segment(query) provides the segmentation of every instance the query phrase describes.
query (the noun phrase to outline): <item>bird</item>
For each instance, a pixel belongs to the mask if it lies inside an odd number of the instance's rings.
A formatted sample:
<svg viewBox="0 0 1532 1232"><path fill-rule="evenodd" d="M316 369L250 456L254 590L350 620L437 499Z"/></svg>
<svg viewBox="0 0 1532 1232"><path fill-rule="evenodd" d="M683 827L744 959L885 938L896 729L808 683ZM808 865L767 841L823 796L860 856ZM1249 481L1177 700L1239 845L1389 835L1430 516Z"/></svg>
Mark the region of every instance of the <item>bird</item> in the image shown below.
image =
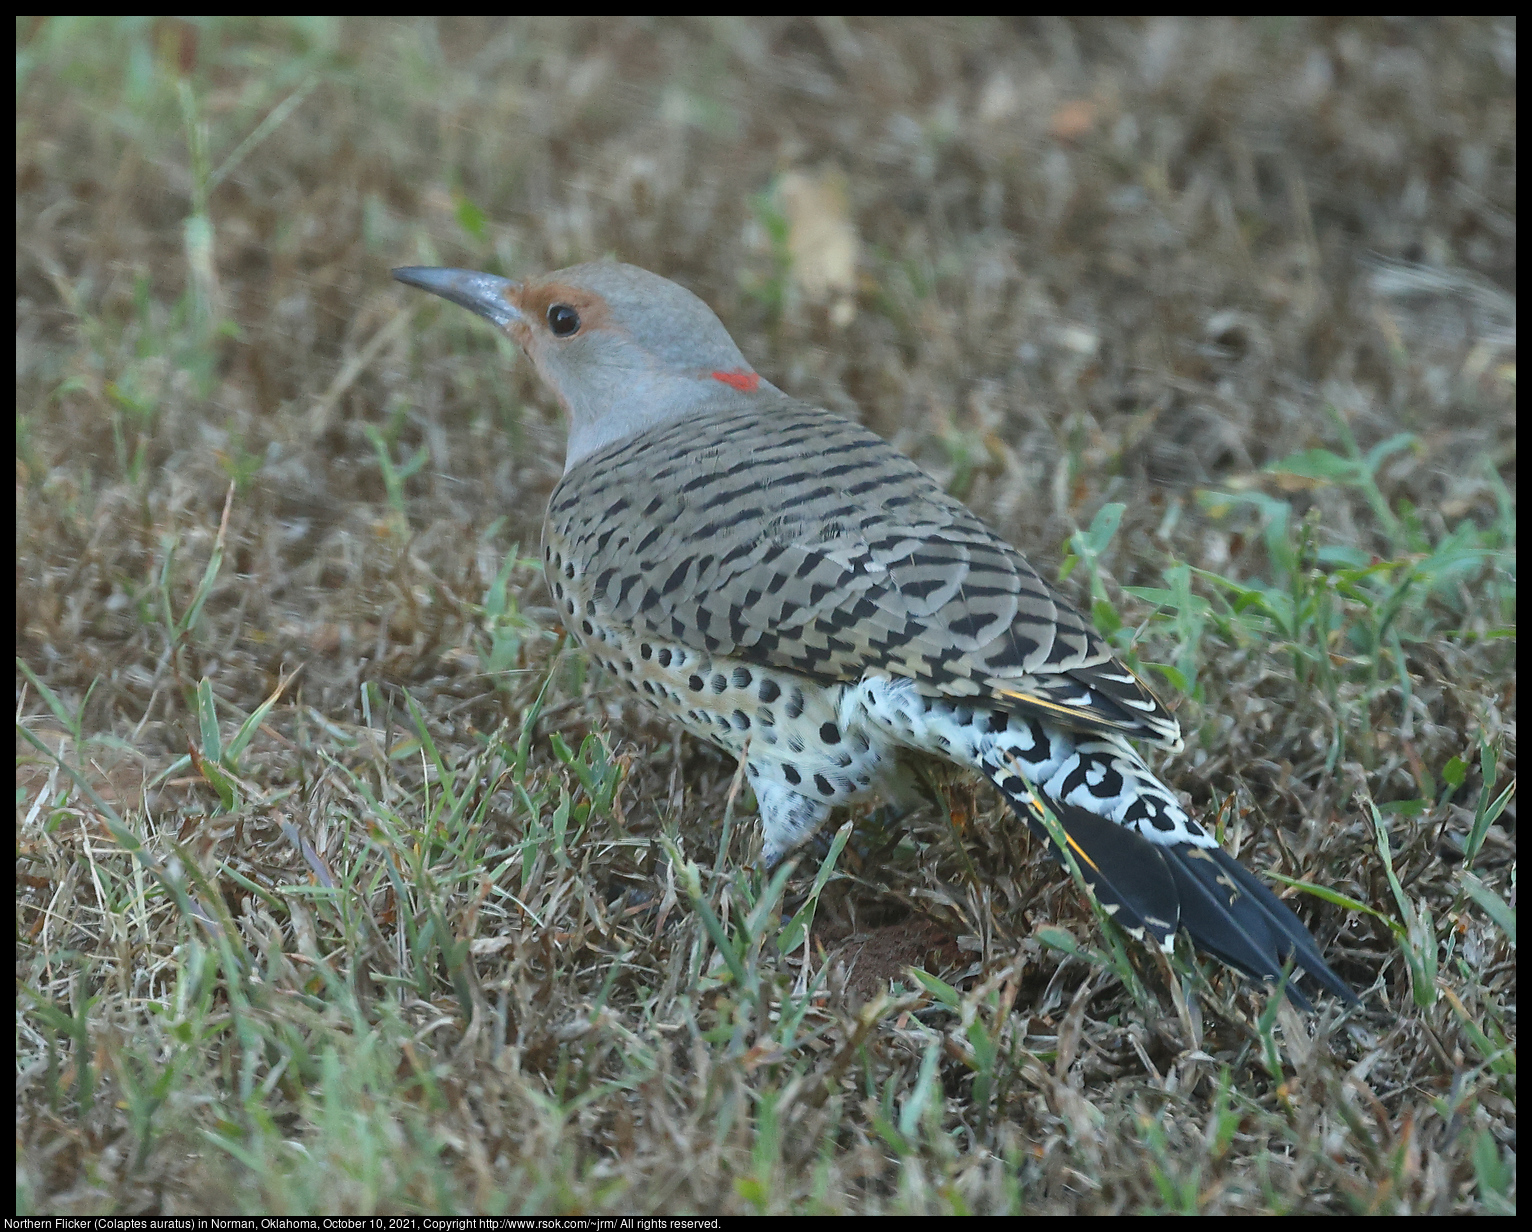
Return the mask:
<svg viewBox="0 0 1532 1232"><path fill-rule="evenodd" d="M756 373L713 310L684 286L637 266L605 259L517 280L461 268L397 267L392 277L475 312L517 343L563 408L568 422L565 469L548 502L541 544L545 577L563 624L594 661L672 721L742 760L760 815L763 864L769 869L816 835L835 807L873 799L908 800L924 766L945 764L984 777L1062 862L1042 813L1050 809L1085 881L1112 918L1137 940L1169 951L1179 930L1198 948L1255 981L1280 982L1296 1005L1312 1009L1297 976L1350 1003L1356 999L1294 912L1218 843L1151 770L1133 741L1175 752L1183 746L1177 718L1114 654L1082 614L1015 549L895 447L854 421L787 394Z"/></svg>

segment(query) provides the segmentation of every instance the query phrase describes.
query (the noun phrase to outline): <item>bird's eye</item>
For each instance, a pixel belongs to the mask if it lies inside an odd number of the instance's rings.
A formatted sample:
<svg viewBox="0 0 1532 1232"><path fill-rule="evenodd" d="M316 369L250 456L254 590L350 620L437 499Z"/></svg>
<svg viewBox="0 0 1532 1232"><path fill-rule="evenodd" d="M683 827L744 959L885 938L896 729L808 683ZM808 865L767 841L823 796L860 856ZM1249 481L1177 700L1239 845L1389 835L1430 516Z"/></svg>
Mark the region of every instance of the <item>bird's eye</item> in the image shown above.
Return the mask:
<svg viewBox="0 0 1532 1232"><path fill-rule="evenodd" d="M547 320L550 328L554 335L562 338L571 336L579 330L581 325L580 317L575 309L566 304L554 304L548 309Z"/></svg>

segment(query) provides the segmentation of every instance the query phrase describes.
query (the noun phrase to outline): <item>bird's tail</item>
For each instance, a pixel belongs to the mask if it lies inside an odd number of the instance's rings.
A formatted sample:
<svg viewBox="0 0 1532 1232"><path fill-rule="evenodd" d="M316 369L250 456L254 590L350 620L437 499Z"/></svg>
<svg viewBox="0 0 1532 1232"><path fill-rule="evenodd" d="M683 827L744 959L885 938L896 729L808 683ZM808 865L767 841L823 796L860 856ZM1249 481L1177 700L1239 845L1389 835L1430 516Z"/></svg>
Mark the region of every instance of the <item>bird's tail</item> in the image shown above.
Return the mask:
<svg viewBox="0 0 1532 1232"><path fill-rule="evenodd" d="M1245 868L1215 844L1159 843L1085 808L1041 794L1035 785L1024 783L1006 767L985 766L991 779L1036 835L1048 841L1054 858L1064 861L1041 818L1042 805L1055 815L1083 876L1111 916L1139 941L1151 940L1169 951L1178 928L1186 930L1195 945L1253 979L1276 982L1289 960L1319 986L1353 1004L1356 995L1327 965L1308 931L1295 914ZM1290 979L1287 994L1301 1009L1313 1008Z"/></svg>

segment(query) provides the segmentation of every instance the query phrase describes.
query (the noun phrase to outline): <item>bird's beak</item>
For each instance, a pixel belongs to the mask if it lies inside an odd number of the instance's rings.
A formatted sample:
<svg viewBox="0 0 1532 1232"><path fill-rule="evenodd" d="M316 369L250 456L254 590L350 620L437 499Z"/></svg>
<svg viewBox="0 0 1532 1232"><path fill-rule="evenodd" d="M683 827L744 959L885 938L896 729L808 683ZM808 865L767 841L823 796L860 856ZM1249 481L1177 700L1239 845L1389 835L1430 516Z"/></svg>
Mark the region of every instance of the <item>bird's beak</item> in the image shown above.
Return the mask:
<svg viewBox="0 0 1532 1232"><path fill-rule="evenodd" d="M432 267L401 267L392 270L392 276L399 281L425 290L466 308L502 328L522 320L522 314L514 302L521 289L520 283L490 274L460 269Z"/></svg>

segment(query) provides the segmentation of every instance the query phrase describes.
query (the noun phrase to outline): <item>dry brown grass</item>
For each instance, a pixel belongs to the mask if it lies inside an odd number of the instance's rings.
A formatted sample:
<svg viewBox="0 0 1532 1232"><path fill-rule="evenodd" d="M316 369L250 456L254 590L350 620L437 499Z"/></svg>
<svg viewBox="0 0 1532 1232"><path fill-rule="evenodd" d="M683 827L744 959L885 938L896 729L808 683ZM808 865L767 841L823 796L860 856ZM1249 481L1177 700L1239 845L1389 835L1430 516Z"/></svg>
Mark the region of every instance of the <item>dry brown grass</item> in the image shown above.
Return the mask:
<svg viewBox="0 0 1532 1232"><path fill-rule="evenodd" d="M350 21L51 19L18 24L17 1169L22 1212L778 1211L1511 1211L1515 1203L1514 766L1515 24L1495 21ZM681 280L713 304L759 369L788 391L864 418L1048 566L1066 552L1104 630L1178 686L1188 749L1164 770L1252 865L1349 898L1292 897L1364 1005L1302 1018L1208 964L1158 965L1099 926L1079 894L989 795L947 818L866 816L821 886L811 856L785 887L742 870L756 839L748 796L728 804L734 766L634 709L563 644L528 550L561 462L562 424L527 368L478 321L391 284L390 265L441 262L518 274L610 253ZM817 903L809 946L780 951L782 920ZM833 274L849 236L860 246L852 282L812 277L815 253Z"/></svg>

